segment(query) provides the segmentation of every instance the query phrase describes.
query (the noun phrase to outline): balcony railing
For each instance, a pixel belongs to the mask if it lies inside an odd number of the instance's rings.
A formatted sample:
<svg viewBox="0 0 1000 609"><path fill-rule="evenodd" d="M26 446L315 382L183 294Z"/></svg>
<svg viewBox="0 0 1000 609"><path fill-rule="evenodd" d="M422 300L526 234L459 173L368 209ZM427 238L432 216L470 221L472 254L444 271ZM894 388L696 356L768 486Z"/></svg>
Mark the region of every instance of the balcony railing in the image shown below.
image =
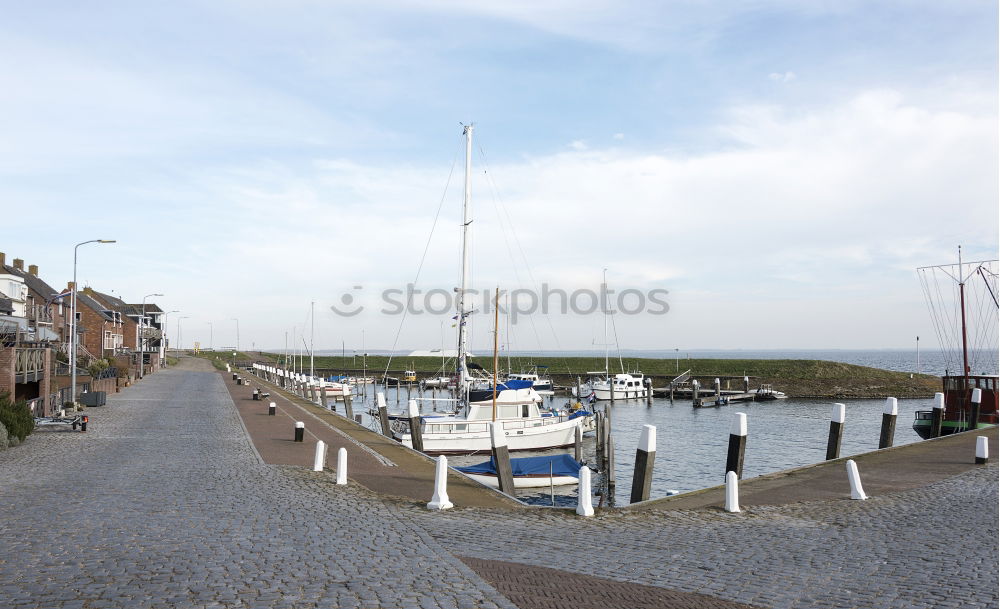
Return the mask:
<svg viewBox="0 0 1000 609"><path fill-rule="evenodd" d="M15 382L20 383L33 382L41 379L44 375L46 361L45 354L45 349L37 348L15 349Z"/></svg>
<svg viewBox="0 0 1000 609"><path fill-rule="evenodd" d="M51 312L48 306L35 304L26 306L26 317L31 321L38 323L52 324L53 320Z"/></svg>
<svg viewBox="0 0 1000 609"><path fill-rule="evenodd" d="M161 329L154 328L148 327L144 327L139 330L139 334L141 339L150 340L161 339L163 334Z"/></svg>

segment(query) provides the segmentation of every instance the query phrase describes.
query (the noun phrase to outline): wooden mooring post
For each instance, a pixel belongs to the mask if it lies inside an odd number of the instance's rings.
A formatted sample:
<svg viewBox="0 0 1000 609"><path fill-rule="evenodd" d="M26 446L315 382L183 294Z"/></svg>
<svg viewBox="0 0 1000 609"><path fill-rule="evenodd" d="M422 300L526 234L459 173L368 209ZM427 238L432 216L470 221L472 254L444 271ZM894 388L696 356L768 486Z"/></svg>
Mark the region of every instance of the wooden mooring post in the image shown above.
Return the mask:
<svg viewBox="0 0 1000 609"><path fill-rule="evenodd" d="M490 425L492 458L497 474L499 489L500 491L509 495L514 495L514 484L506 436L504 432L502 422L493 421Z"/></svg>
<svg viewBox="0 0 1000 609"><path fill-rule="evenodd" d="M354 419L354 415L352 401L352 394L348 391L344 393L345 415L347 418L353 421Z"/></svg>
<svg viewBox="0 0 1000 609"><path fill-rule="evenodd" d="M387 406L384 394L380 392L376 394L376 403L383 436L390 437L392 436L389 419L387 411Z"/></svg>
<svg viewBox="0 0 1000 609"><path fill-rule="evenodd" d="M982 396L982 390L978 387L972 389L970 400L970 416L967 430L975 431L978 427L978 424L980 415Z"/></svg>
<svg viewBox="0 0 1000 609"><path fill-rule="evenodd" d="M892 447L894 440L894 436L898 411L897 399L889 396L886 400L883 415L878 449Z"/></svg>
<svg viewBox="0 0 1000 609"><path fill-rule="evenodd" d="M737 478L742 478L745 451L747 436L747 418L745 413L739 412L734 414L731 426L728 448L726 467L726 472L735 472Z"/></svg>
<svg viewBox="0 0 1000 609"><path fill-rule="evenodd" d="M656 448L656 427L651 425L644 425L640 437L639 444L637 448L631 493L630 504L648 500L651 487Z"/></svg>
<svg viewBox="0 0 1000 609"><path fill-rule="evenodd" d="M846 417L846 405L841 403L835 403L832 410L827 449L826 456L826 460L839 459L844 425Z"/></svg>
<svg viewBox="0 0 1000 609"><path fill-rule="evenodd" d="M934 395L934 403L932 411L931 428L930 437L935 438L940 437L942 428L943 417L945 405L943 393L939 392Z"/></svg>
<svg viewBox="0 0 1000 609"><path fill-rule="evenodd" d="M424 449L422 438L422 433L421 418L418 404L416 400L410 400L408 403L408 411L410 426L411 443L413 448L422 453Z"/></svg>

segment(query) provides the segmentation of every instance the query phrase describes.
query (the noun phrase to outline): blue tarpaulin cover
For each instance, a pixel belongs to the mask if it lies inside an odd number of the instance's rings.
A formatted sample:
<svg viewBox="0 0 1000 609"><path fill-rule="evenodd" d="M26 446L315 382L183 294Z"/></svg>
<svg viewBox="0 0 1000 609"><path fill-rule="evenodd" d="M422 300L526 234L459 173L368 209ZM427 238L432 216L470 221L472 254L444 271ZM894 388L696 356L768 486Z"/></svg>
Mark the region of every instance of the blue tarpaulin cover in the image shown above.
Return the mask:
<svg viewBox="0 0 1000 609"><path fill-rule="evenodd" d="M560 455L517 458L511 458L511 466L514 477L525 476L548 476L550 472L550 463L553 476L572 476L577 477L583 464L575 460L571 455L562 454ZM497 474L492 457L489 461L474 465L455 468L461 472L475 474Z"/></svg>

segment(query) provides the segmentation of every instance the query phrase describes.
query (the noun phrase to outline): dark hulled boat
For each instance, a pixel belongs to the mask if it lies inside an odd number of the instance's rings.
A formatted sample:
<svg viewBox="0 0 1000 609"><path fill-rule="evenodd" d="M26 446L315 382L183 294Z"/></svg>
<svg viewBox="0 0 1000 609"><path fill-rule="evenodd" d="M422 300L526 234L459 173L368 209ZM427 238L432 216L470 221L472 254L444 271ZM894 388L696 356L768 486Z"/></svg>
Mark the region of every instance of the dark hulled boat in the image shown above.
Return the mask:
<svg viewBox="0 0 1000 609"><path fill-rule="evenodd" d="M978 419L975 429L998 425L997 401L998 376L972 375L968 377L960 376L943 376L943 409L940 435L947 435L972 429L971 420L972 415L974 390L979 389L980 398ZM925 440L932 437L933 410L916 411L912 429Z"/></svg>

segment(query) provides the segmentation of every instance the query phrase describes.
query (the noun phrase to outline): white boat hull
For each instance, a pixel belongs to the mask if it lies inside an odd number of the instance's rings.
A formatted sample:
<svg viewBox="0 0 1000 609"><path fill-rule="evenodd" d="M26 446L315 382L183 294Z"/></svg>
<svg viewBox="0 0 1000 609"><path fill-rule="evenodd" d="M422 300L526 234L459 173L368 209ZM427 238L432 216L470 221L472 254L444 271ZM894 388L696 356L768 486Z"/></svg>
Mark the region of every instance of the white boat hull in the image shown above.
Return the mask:
<svg viewBox="0 0 1000 609"><path fill-rule="evenodd" d="M510 420L500 421L504 428L509 451L532 450L567 447L575 443L575 431L578 426L585 432L592 426L587 419L580 417L570 420L560 420L556 417L544 417L540 419ZM432 417L424 421L422 437L424 452L428 454L466 454L491 451L492 446L488 421L471 421L464 425L446 424L437 424ZM412 437L407 433L398 437L402 444L412 447Z"/></svg>
<svg viewBox="0 0 1000 609"><path fill-rule="evenodd" d="M578 483L578 477L572 476L543 476L539 477L514 477L513 480L515 489L536 488L547 488L550 486L557 486L574 485ZM493 488L499 488L498 477L494 475L465 473L465 475L480 483Z"/></svg>
<svg viewBox="0 0 1000 609"><path fill-rule="evenodd" d="M631 388L627 390L620 390L616 388L614 392L614 400L635 399L639 399L647 397L649 391L644 387L638 388ZM607 401L611 400L611 391L608 389L597 388L592 391L596 400Z"/></svg>

